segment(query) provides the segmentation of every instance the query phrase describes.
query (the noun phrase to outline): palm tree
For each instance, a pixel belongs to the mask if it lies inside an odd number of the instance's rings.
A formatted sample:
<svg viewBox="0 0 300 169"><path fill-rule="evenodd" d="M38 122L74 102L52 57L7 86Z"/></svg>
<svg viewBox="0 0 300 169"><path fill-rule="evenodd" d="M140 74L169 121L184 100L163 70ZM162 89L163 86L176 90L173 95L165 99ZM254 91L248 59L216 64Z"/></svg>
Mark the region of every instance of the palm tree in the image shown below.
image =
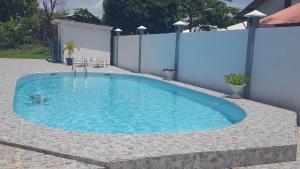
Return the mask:
<svg viewBox="0 0 300 169"><path fill-rule="evenodd" d="M75 45L73 41L69 41L65 42L65 43L63 51L65 52L66 50L68 53L69 58L71 58L71 55L75 53L75 49L78 49L76 50L80 51L80 48Z"/></svg>
<svg viewBox="0 0 300 169"><path fill-rule="evenodd" d="M70 57L75 53L75 49L78 49L76 50L80 51L80 48L75 45L73 41L68 41L66 42L65 43L63 51L65 51L63 52L67 51L69 57L67 58L66 58L68 66L69 65L71 65L73 61L73 58Z"/></svg>

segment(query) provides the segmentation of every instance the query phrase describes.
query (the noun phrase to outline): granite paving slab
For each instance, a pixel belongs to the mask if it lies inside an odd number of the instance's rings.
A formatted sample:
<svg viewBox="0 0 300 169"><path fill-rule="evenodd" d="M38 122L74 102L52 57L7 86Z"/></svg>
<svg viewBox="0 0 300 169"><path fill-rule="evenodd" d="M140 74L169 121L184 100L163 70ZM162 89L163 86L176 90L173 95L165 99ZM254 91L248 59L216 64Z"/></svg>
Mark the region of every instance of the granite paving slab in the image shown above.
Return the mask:
<svg viewBox="0 0 300 169"><path fill-rule="evenodd" d="M300 169L300 128L298 128L298 136L297 143L298 147L297 154L297 161L292 162L278 163L273 164L259 165L247 167L243 167L235 168L233 169Z"/></svg>
<svg viewBox="0 0 300 169"><path fill-rule="evenodd" d="M23 119L15 114L12 107L16 81L21 77L25 75L42 72L46 73L55 72L66 72L71 71L71 68L62 64L53 64L40 60L32 60L0 59L0 75L1 79L0 88L0 142L18 147L25 147L35 151L44 152L48 154L71 159L87 163L104 166L109 169L131 168L199 168L203 169L210 168L224 168L292 161L296 161L296 116L295 112L290 111L259 103L242 99L233 99L227 98L224 94L177 82L166 82L176 85L181 86L227 100L243 108L247 113L246 119L239 123L223 129L219 129L208 132L199 132L176 134L127 135L98 134L74 132L50 128L34 124ZM109 66L109 67L98 69L89 68L89 71L110 73L129 74L148 77L163 81L162 78L150 75L142 74L136 74L115 67ZM79 67L77 71L83 71Z"/></svg>
<svg viewBox="0 0 300 169"><path fill-rule="evenodd" d="M300 163L299 161L295 161L295 162L277 163L275 164L261 165L248 167L238 168L236 169L300 169Z"/></svg>
<svg viewBox="0 0 300 169"><path fill-rule="evenodd" d="M3 169L104 169L104 167L96 166L79 162L72 160L57 157L41 153L39 153L32 151L21 149L8 146L0 145L0 168Z"/></svg>

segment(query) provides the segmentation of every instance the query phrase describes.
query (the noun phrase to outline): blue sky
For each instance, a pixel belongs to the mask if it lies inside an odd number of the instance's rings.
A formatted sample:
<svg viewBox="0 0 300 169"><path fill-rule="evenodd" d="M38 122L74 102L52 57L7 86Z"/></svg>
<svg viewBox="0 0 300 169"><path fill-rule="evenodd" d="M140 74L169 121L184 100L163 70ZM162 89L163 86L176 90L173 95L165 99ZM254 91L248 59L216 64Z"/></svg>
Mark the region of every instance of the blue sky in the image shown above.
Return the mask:
<svg viewBox="0 0 300 169"><path fill-rule="evenodd" d="M103 0L66 0L66 7L71 13L74 8L88 8L88 10L92 12L95 15L101 18L103 14L103 10L102 5ZM253 0L231 0L234 2L228 3L228 4L235 7L242 8L243 8L251 2Z"/></svg>
<svg viewBox="0 0 300 169"><path fill-rule="evenodd" d="M243 8L251 2L254 0L231 0L234 2L228 3L231 5L235 7L241 8L242 9Z"/></svg>
<svg viewBox="0 0 300 169"><path fill-rule="evenodd" d="M100 18L102 17L103 13L103 8L102 6L103 0L66 0L66 9L68 9L71 13L74 8L88 8L89 11Z"/></svg>

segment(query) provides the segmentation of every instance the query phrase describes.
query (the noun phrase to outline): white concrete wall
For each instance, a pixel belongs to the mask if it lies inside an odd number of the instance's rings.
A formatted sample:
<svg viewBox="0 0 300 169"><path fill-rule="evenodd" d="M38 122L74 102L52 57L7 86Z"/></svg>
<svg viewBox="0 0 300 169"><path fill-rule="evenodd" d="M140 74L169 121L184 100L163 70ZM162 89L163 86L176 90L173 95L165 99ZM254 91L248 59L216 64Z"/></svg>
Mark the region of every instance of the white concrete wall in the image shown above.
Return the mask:
<svg viewBox="0 0 300 169"><path fill-rule="evenodd" d="M236 31L208 32L201 32L182 34L181 37L179 63L178 80L184 82L204 87L210 89L227 93L231 92L224 80L224 75L231 73L244 73L246 56L248 31L246 30L240 30ZM142 47L141 72L161 76L163 76L162 69L167 68L174 68L175 54L175 44L176 36L175 32L170 34L143 35ZM139 39L138 34L133 36L119 36L119 67L136 72L138 71L138 61Z"/></svg>
<svg viewBox="0 0 300 169"><path fill-rule="evenodd" d="M300 27L286 27L280 28L258 28L256 34L255 40L254 55L251 85L250 98L257 101L289 109L298 112L300 118ZM224 80L224 75L231 73L245 73L245 68L248 34L248 30L238 30L236 31L208 32L202 32L182 34L181 35L178 77L179 81L222 92L227 93L231 92ZM175 34L161 34L157 35L146 35L143 37L142 56L142 72L151 74L160 75L163 68L173 68L174 64L175 48ZM139 36L135 35L133 36L121 36L119 42L119 66L126 69L137 72L138 68L138 60Z"/></svg>
<svg viewBox="0 0 300 169"><path fill-rule="evenodd" d="M121 36L119 37L118 54L118 67L126 69L131 71L136 72L138 71L138 59L139 43L139 39L138 35L133 35L131 36Z"/></svg>
<svg viewBox="0 0 300 169"><path fill-rule="evenodd" d="M80 50L79 52L75 51L74 57L84 57L88 58L93 57L101 57L106 58L108 64L110 64L110 41L111 35L110 30L106 30L97 28L85 27L76 25L68 24L60 24L59 29L60 29L61 41L62 49L63 47L65 42L68 41L74 41L74 42L78 47L79 45ZM62 57L62 61L65 62L65 58L68 57L67 52L65 52Z"/></svg>
<svg viewBox="0 0 300 169"><path fill-rule="evenodd" d="M210 89L214 90L228 93L229 91L228 85L224 82L224 75L231 73L244 73L245 69L247 46L248 30L239 30L237 31L207 32L188 33L181 35L178 79L180 81L204 87Z"/></svg>
<svg viewBox="0 0 300 169"><path fill-rule="evenodd" d="M255 43L253 64L251 86L251 99L285 108L296 111L300 114L300 43L300 27L285 27L281 28L261 28L257 29Z"/></svg>
<svg viewBox="0 0 300 169"><path fill-rule="evenodd" d="M142 41L142 49L141 68L141 72L160 76L163 76L163 72L161 71L165 68L172 68L174 67L175 45L176 34L175 33L172 33L168 34L160 34L148 35L144 35Z"/></svg>

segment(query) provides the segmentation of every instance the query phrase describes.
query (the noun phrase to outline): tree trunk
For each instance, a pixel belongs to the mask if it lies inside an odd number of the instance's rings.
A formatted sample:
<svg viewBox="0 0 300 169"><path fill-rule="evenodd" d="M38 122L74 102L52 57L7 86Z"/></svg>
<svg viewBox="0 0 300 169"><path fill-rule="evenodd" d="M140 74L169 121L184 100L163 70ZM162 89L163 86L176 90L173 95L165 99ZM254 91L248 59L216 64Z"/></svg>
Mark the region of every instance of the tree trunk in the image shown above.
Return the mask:
<svg viewBox="0 0 300 169"><path fill-rule="evenodd" d="M189 17L189 23L188 27L190 32L194 31L192 30L193 28L193 19L190 15Z"/></svg>

